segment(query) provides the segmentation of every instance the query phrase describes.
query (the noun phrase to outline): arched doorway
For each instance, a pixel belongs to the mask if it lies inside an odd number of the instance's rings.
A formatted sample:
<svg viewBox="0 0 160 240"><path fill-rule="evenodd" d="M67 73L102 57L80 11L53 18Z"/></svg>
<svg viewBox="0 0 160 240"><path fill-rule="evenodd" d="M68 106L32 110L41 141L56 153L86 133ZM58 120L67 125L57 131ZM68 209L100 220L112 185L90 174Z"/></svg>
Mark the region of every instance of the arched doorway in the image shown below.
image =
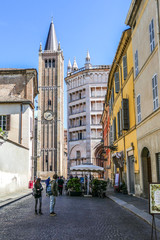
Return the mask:
<svg viewBox="0 0 160 240"><path fill-rule="evenodd" d="M148 198L149 190L149 183L152 182L151 164L150 152L149 152L148 148L144 147L142 151L141 157L142 161L142 168L143 184L143 193L144 197Z"/></svg>

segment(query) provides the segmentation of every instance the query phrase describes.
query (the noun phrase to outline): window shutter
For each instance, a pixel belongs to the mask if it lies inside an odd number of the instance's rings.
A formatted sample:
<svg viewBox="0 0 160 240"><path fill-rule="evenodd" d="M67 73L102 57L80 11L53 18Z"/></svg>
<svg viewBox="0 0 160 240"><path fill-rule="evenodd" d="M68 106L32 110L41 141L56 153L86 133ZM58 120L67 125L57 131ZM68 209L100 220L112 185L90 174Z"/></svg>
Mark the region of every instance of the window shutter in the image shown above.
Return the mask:
<svg viewBox="0 0 160 240"><path fill-rule="evenodd" d="M118 138L120 135L120 110L117 114L117 122L118 134Z"/></svg>
<svg viewBox="0 0 160 240"><path fill-rule="evenodd" d="M129 103L128 99L123 99L122 104L122 116L123 130L128 130L129 128Z"/></svg>
<svg viewBox="0 0 160 240"><path fill-rule="evenodd" d="M138 74L138 51L136 49L135 56L135 76L139 75Z"/></svg>
<svg viewBox="0 0 160 240"><path fill-rule="evenodd" d="M10 115L7 115L7 117L6 130L9 131L10 129Z"/></svg>
<svg viewBox="0 0 160 240"><path fill-rule="evenodd" d="M118 93L119 91L119 72L117 72L114 74L115 78L115 92Z"/></svg>
<svg viewBox="0 0 160 240"><path fill-rule="evenodd" d="M127 56L125 56L127 55L123 56L123 71L124 81L127 77Z"/></svg>
<svg viewBox="0 0 160 240"><path fill-rule="evenodd" d="M155 74L152 79L152 84L153 98L153 108L155 111L158 107L158 92L157 79L157 75Z"/></svg>
<svg viewBox="0 0 160 240"><path fill-rule="evenodd" d="M122 109L120 109L119 114L120 112L119 116L120 114L120 137L122 134Z"/></svg>
<svg viewBox="0 0 160 240"><path fill-rule="evenodd" d="M116 116L114 119L114 142L116 139Z"/></svg>
<svg viewBox="0 0 160 240"><path fill-rule="evenodd" d="M110 127L110 134L109 132L110 136L110 144L111 146L113 142L112 133L112 124Z"/></svg>

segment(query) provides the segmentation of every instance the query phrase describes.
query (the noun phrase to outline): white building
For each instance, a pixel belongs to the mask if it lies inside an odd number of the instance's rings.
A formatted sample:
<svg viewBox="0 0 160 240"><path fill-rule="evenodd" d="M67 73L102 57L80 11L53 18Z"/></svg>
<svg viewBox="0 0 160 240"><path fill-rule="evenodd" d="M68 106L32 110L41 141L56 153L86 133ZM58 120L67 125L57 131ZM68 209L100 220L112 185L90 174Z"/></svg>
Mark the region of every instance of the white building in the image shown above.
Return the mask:
<svg viewBox="0 0 160 240"><path fill-rule="evenodd" d="M65 80L67 84L67 89L68 123L68 173L71 166L78 165L84 163L91 163L96 164L95 153L95 146L101 141L102 137L102 127L100 121L103 109L104 98L106 93L107 87L108 73L111 66L105 65L92 66L90 63L90 56L88 51L87 54L84 68L78 68L75 58L72 66L69 59L67 70L67 76Z"/></svg>
<svg viewBox="0 0 160 240"><path fill-rule="evenodd" d="M34 120L34 99L38 92L37 79L37 73L36 69L0 69L0 128L4 131L8 131L8 137L7 141L3 141L2 137L0 137L0 191L1 195L11 192L15 192L28 187L30 180L33 180L34 165L33 161L34 157L33 155L34 151L34 136L33 132Z"/></svg>

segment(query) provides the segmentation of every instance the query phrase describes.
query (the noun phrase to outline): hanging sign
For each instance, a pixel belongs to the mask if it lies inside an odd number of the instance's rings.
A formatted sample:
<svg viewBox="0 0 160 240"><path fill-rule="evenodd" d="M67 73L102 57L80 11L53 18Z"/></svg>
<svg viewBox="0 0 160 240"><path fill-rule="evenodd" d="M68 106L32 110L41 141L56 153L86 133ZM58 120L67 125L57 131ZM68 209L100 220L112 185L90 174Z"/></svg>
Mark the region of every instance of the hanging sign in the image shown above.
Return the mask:
<svg viewBox="0 0 160 240"><path fill-rule="evenodd" d="M150 183L149 186L149 210L150 214L160 214L160 183Z"/></svg>

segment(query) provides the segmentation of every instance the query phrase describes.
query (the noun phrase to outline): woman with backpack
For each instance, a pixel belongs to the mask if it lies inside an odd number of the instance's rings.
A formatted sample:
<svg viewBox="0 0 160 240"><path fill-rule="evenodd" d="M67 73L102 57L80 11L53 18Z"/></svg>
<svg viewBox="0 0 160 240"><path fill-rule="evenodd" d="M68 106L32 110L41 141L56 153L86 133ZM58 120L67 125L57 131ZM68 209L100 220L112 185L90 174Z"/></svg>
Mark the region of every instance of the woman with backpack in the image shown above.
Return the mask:
<svg viewBox="0 0 160 240"><path fill-rule="evenodd" d="M38 202L39 200L39 213L41 216L42 214L41 208L42 206L42 193L41 193L43 189L41 182L41 179L39 178L38 177L34 185L34 190L35 204L35 214L39 214L37 213L37 208Z"/></svg>

